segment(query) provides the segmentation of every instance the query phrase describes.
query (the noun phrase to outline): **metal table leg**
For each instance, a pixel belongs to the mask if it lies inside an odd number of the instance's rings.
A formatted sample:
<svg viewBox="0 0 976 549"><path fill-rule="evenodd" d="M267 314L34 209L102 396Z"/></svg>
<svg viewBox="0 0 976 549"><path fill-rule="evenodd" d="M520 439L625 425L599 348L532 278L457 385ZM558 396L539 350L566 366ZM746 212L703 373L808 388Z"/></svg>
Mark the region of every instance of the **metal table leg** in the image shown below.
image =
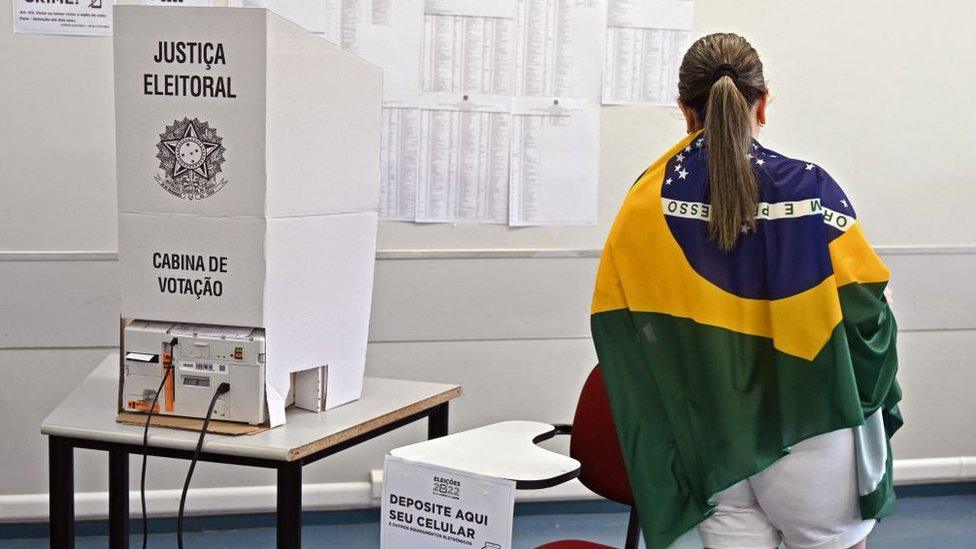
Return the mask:
<svg viewBox="0 0 976 549"><path fill-rule="evenodd" d="M49 498L50 528L50 548L55 549L74 549L74 493L73 448L68 441L60 437L49 436Z"/></svg>
<svg viewBox="0 0 976 549"><path fill-rule="evenodd" d="M277 471L277 549L299 549L301 545L302 474L302 462L287 462L278 466Z"/></svg>
<svg viewBox="0 0 976 549"><path fill-rule="evenodd" d="M445 402L435 407L428 418L428 439L434 439L448 435L449 415L449 403Z"/></svg>
<svg viewBox="0 0 976 549"><path fill-rule="evenodd" d="M109 456L109 549L129 549L129 454L123 450L110 450Z"/></svg>

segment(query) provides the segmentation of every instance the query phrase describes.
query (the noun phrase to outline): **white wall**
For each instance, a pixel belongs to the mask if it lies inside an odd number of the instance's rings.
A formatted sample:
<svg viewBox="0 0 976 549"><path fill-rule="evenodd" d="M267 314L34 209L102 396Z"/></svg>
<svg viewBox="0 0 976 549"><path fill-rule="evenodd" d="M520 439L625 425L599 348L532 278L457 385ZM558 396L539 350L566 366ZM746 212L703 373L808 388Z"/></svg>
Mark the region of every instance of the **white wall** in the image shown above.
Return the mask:
<svg viewBox="0 0 976 549"><path fill-rule="evenodd" d="M969 279L976 268L975 223L958 206L974 203L976 134L967 130L976 120L976 108L968 107L976 87L976 67L965 29L976 23L976 7L964 0L943 3L938 11L875 0L857 3L834 0L814 3L750 2L747 13L739 2L697 0L698 33L730 28L750 37L764 56L774 95L764 145L824 163L853 196L872 237L894 273L907 427L895 440L895 453L901 460L902 479L976 473L976 442L971 387L976 386L976 293ZM8 474L0 475L0 520L44 517L46 442L38 432L39 422L116 343L115 186L110 40L106 39L10 35L10 0L3 0L0 7L0 368L1 462ZM588 304L598 248L623 193L645 166L682 132L676 112L664 109L614 108L603 111L600 226L511 230L500 227L383 223L380 248L406 253L382 253L378 264L368 369L370 375L464 383L466 395L453 407L452 428L460 429L507 417L569 421L577 390L595 358L588 336ZM306 505L368 505L367 475L388 448L422 438L425 428L417 424L311 466L306 473ZM82 450L76 466L79 491L95 493L79 509L93 516L104 511L105 457ZM264 486L274 482L271 473L203 464L193 482L196 487ZM157 459L151 467L151 488L178 489L186 464ZM537 258L530 253L442 254L415 250L489 249L566 250L557 257ZM208 493L217 509L234 506L240 493L220 489ZM267 490L245 491L257 509L274 501ZM172 492L156 491L154 509L173 509Z"/></svg>

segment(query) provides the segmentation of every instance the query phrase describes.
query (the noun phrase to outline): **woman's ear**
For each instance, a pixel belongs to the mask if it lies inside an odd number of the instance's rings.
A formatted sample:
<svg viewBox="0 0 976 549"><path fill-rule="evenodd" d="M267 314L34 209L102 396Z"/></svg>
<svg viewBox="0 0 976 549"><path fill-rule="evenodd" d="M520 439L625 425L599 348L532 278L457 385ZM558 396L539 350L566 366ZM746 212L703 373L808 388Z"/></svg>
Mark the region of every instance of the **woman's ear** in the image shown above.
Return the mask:
<svg viewBox="0 0 976 549"><path fill-rule="evenodd" d="M759 126L762 126L766 124L766 108L768 96L768 92L764 93L758 98L756 108L756 120Z"/></svg>
<svg viewBox="0 0 976 549"><path fill-rule="evenodd" d="M686 120L687 133L690 134L699 129L699 126L695 117L694 110L685 104L680 100L676 101Z"/></svg>

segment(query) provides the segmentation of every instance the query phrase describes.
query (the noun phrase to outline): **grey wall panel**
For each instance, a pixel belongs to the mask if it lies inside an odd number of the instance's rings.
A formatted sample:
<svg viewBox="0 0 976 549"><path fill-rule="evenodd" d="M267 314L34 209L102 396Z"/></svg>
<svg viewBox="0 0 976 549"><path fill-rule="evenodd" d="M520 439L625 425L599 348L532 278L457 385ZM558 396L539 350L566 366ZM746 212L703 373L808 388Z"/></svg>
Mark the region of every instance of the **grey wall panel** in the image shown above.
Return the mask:
<svg viewBox="0 0 976 549"><path fill-rule="evenodd" d="M976 405L973 400L973 391L976 386L976 330L943 332L911 332L899 334L899 380L905 395L901 407L906 422L904 428L893 438L893 451L897 459L967 456L976 456Z"/></svg>
<svg viewBox="0 0 976 549"><path fill-rule="evenodd" d="M402 260L379 261L377 265L370 338L375 341L393 341L589 337L589 304L598 260L586 258L547 258L543 259L488 259Z"/></svg>
<svg viewBox="0 0 976 549"><path fill-rule="evenodd" d="M0 475L0 495L13 494L42 493L47 491L47 440L40 432L41 422L104 358L111 349L39 349L35 350L0 350L0 414L4 419L0 424L0 460L4 473ZM76 487L80 492L106 488L107 460L99 463L88 458L89 451L79 451L76 463Z"/></svg>
<svg viewBox="0 0 976 549"><path fill-rule="evenodd" d="M93 347L118 345L118 286L116 261L0 261L0 348L67 347Z"/></svg>
<svg viewBox="0 0 976 549"><path fill-rule="evenodd" d="M976 329L976 253L886 254L881 255L891 271L891 286L894 296L894 310L901 330L947 330Z"/></svg>

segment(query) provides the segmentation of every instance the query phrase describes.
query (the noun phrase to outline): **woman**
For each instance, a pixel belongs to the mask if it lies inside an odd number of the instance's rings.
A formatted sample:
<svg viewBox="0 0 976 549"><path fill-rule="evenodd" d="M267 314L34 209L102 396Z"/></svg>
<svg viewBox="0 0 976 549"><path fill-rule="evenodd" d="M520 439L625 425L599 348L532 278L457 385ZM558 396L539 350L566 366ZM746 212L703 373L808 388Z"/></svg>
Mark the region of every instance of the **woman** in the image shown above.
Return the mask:
<svg viewBox="0 0 976 549"><path fill-rule="evenodd" d="M830 176L815 163L787 158L753 140L764 121L767 92L759 55L745 39L733 34L712 34L695 42L685 56L679 72L679 104L687 120L689 135L648 168L629 191L607 240L597 278L592 311L592 330L648 548L665 547L696 524L707 548L777 547L828 548L863 547L875 520L893 511L889 436L899 427L895 321L883 295L889 272L865 240L851 203Z"/></svg>

